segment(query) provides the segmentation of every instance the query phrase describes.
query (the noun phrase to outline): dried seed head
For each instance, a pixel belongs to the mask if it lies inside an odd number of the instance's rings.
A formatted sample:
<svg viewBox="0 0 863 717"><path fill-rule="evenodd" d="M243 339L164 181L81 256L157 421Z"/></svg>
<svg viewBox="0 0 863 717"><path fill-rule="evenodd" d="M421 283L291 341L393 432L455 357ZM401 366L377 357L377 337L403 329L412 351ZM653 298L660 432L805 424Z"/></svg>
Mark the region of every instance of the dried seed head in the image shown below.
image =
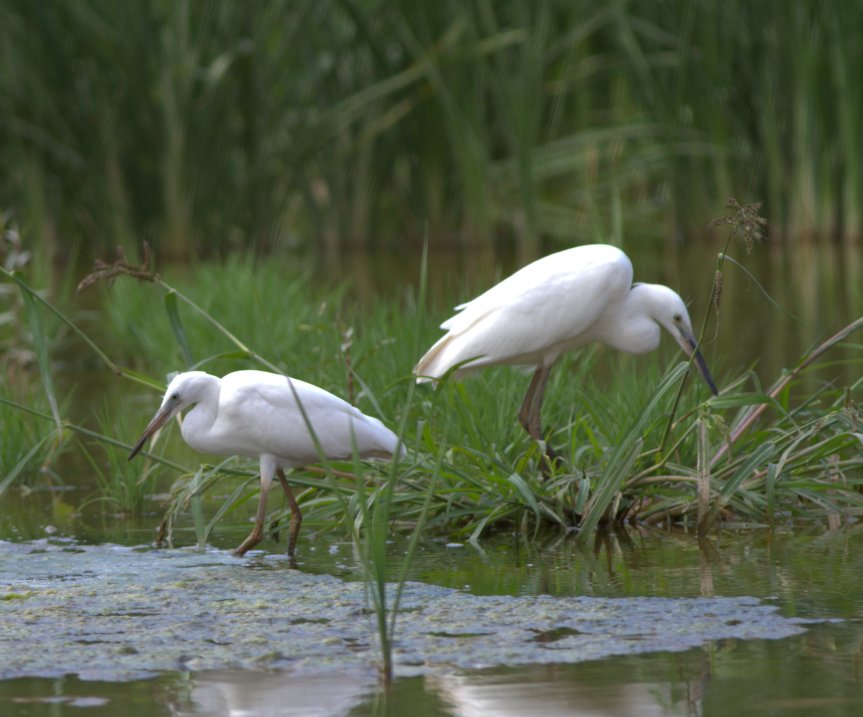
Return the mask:
<svg viewBox="0 0 863 717"><path fill-rule="evenodd" d="M712 220L710 227L730 225L732 231L739 231L742 235L747 248L747 253L751 252L755 242L763 239L763 229L767 224L767 220L760 215L761 202L742 205L733 197L726 201L726 208L730 210L729 215Z"/></svg>
<svg viewBox="0 0 863 717"><path fill-rule="evenodd" d="M121 275L127 275L143 281L155 282L159 280L158 275L149 269L150 258L149 249L149 243L143 241L142 260L141 265L134 265L129 262L122 247L118 247L117 252L118 258L112 265L97 259L94 264L94 268L88 275L84 277L78 285L75 291L79 291L103 280L110 281Z"/></svg>

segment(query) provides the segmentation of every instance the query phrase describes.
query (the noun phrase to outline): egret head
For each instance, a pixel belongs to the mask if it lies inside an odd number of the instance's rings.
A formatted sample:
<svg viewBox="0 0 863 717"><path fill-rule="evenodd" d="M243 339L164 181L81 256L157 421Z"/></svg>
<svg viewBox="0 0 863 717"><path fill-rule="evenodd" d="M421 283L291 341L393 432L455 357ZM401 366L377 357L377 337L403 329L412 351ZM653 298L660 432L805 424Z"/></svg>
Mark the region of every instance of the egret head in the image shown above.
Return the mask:
<svg viewBox="0 0 863 717"><path fill-rule="evenodd" d="M687 309L681 297L671 289L662 285L648 285L650 289L650 315L673 336L680 346L688 356L694 356L694 360L714 396L719 393L698 346Z"/></svg>
<svg viewBox="0 0 863 717"><path fill-rule="evenodd" d="M145 429L141 437L130 452L129 460L135 457L142 448L147 439L179 413L200 401L207 387L211 385L215 377L199 370L174 375L169 384L160 407L153 418Z"/></svg>

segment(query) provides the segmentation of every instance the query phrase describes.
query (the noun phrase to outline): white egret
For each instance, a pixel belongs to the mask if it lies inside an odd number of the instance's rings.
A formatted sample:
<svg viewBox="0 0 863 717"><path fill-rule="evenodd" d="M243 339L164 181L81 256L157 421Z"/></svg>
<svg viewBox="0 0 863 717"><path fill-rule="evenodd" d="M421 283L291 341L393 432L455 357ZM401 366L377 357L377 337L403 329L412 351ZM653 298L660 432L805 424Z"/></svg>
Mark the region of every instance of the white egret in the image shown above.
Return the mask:
<svg viewBox="0 0 863 717"><path fill-rule="evenodd" d="M594 342L601 342L621 351L637 354L657 349L660 339L660 327L665 328L688 355L693 355L711 391L718 392L698 347L685 304L678 294L666 286L633 282L633 268L630 260L621 250L609 245L596 244L576 247L552 254L527 265L471 301L455 307L458 313L440 325L447 331L428 351L414 367L418 382L438 379L454 368L453 377L458 379L487 366L500 364L536 366L535 371L519 412L519 422L535 440L543 440L540 412L544 392L551 368L562 354Z"/></svg>
<svg viewBox="0 0 863 717"><path fill-rule="evenodd" d="M293 468L319 462L322 454L328 459L350 459L356 451L361 458L388 458L405 452L396 435L379 420L365 414L344 400L314 385L282 375L256 370L245 370L230 373L220 378L201 371L192 371L176 375L170 382L160 407L129 455L129 461L136 456L147 439L173 417L190 407L180 427L183 438L192 449L211 454L240 456L259 459L261 488L254 529L234 553L241 555L260 542L263 535L267 496L275 474L278 478L290 505L291 515L288 555L293 556L302 518L302 514L284 474L284 468ZM318 441L316 447L309 425Z"/></svg>

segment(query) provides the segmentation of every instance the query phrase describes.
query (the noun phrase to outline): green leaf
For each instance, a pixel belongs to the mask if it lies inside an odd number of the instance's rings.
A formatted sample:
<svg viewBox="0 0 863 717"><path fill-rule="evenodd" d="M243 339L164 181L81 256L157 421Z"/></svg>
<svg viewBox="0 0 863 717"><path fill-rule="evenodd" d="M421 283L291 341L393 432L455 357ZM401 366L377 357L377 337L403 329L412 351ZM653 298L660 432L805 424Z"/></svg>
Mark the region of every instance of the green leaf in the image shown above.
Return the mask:
<svg viewBox="0 0 863 717"><path fill-rule="evenodd" d="M58 429L62 430L62 423L52 377L47 340L38 309L32 295L27 291L21 291L26 305L33 343L42 382L47 397L51 412Z"/></svg>
<svg viewBox="0 0 863 717"><path fill-rule="evenodd" d="M757 447L755 450L725 484L722 489L720 503L714 508L717 510L724 506L727 501L736 491L742 482L751 475L753 471L767 459L767 457L776 451L776 444L772 441L766 441Z"/></svg>
<svg viewBox="0 0 863 717"><path fill-rule="evenodd" d="M593 534L594 530L630 472L643 444L643 432L667 393L681 380L688 370L688 364L682 361L669 371L660 382L647 402L636 420L613 451L606 467L598 482L598 486L588 502L580 524L579 539L586 539Z"/></svg>
<svg viewBox="0 0 863 717"><path fill-rule="evenodd" d="M774 398L765 393L753 392L726 395L712 396L707 402L709 407L717 409L737 408L746 406L766 404L774 405L781 414L785 414L786 411L778 401Z"/></svg>
<svg viewBox="0 0 863 717"><path fill-rule="evenodd" d="M240 484L235 489L224 501L216 511L202 532L201 540L202 544L206 543L216 524L220 521L227 511L234 507L238 500L244 493L249 484L259 480L259 476L252 476ZM220 470L228 461L233 460L233 457L224 461L214 468L213 472Z"/></svg>
<svg viewBox="0 0 863 717"><path fill-rule="evenodd" d="M590 480L586 477L582 477L578 482L578 495L574 509L576 515L582 515L586 503L590 495Z"/></svg>
<svg viewBox="0 0 863 717"><path fill-rule="evenodd" d="M513 473L509 475L507 480L513 485L524 500L534 513L538 524L541 522L541 513L540 508L535 496L528 485L520 475Z"/></svg>
<svg viewBox="0 0 863 717"><path fill-rule="evenodd" d="M38 452L47 441L54 436L54 432L51 432L38 441L8 474L0 482L0 496L2 496L6 489L11 485L26 466Z"/></svg>
<svg viewBox="0 0 863 717"><path fill-rule="evenodd" d="M471 534L469 542L474 545L478 545L479 539L487 524L491 521L496 519L502 515L505 511L500 507L494 509L486 515L480 520Z"/></svg>
<svg viewBox="0 0 863 717"><path fill-rule="evenodd" d="M198 546L203 546L205 540L204 535L203 497L202 492L198 489L203 482L203 474L204 468L202 465L193 477L189 487L191 494L189 500L189 505L197 540Z"/></svg>
<svg viewBox="0 0 863 717"><path fill-rule="evenodd" d="M167 314L173 331L183 354L184 360L187 367L192 367L194 363L192 352L183 326L179 315L176 291L171 290L166 293L164 301Z"/></svg>
<svg viewBox="0 0 863 717"><path fill-rule="evenodd" d="M772 522L774 518L776 485L779 474L779 466L775 463L769 463L767 469L765 491L766 495L767 513L768 518Z"/></svg>

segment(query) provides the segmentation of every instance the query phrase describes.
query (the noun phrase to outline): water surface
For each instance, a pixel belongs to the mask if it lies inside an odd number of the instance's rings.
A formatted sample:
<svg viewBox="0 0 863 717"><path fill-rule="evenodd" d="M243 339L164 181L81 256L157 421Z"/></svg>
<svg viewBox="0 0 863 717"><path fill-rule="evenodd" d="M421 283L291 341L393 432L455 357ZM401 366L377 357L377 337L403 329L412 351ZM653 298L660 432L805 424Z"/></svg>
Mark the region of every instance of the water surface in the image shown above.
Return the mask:
<svg viewBox="0 0 863 717"><path fill-rule="evenodd" d="M687 621L676 600L746 597L739 607L756 604L781 618L805 620L797 634L777 639L730 635L679 651L662 650L583 660L475 668L452 659L431 669L420 660L408 660L389 693L378 690L373 664L364 659L327 670L325 656L304 662L303 670L276 661L230 669L207 669L205 664L185 663L179 670L155 671L148 678L117 682L69 676L0 680L0 715L94 714L271 715L529 715L613 715L620 714L695 715L784 714L789 710L832 715L858 714L863 705L863 530L854 527L833 531L813 527L792 532L724 531L718 538L700 542L687 534L635 531L606 536L589 549L554 537L531 547L506 536L474 546L427 541L410 571L422 594L440 597L442 610L449 595L496 596L487 604L492 615L504 595L534 607L502 615L517 631L537 619L536 606L586 599L666 598L669 613L656 615L670 626ZM307 634L309 614L298 615L302 585L362 586L360 569L351 544L331 534L301 535L298 569L290 569L275 543L242 562L232 558L225 550L182 548L159 555L141 547L90 547L65 537L60 529L49 540L0 545L7 563L12 553L40 555L40 550L64 554L72 574L79 556L116 556L117 566L103 566L105 575L131 570L123 555L144 555L156 561L186 560L205 564L213 581L223 574L225 590L250 588L261 579L260 604L251 599L244 609L268 613L283 636L283 656L291 654L291 628ZM174 584L153 572L154 588L167 604L181 604L193 586ZM554 649L573 635L537 630L533 647ZM352 636L355 644L374 640L368 616L357 614ZM436 636L443 643L474 640L466 626L453 620L450 635ZM320 619L335 618L328 590L320 589ZM389 547L394 569L399 567L406 544L397 540ZM81 574L95 580L94 564L81 559ZM216 542L227 549L237 536L220 533ZM86 609L101 613L96 595ZM134 648L135 635L121 638ZM284 597L272 594L283 584ZM214 643L212 654L224 648Z"/></svg>

